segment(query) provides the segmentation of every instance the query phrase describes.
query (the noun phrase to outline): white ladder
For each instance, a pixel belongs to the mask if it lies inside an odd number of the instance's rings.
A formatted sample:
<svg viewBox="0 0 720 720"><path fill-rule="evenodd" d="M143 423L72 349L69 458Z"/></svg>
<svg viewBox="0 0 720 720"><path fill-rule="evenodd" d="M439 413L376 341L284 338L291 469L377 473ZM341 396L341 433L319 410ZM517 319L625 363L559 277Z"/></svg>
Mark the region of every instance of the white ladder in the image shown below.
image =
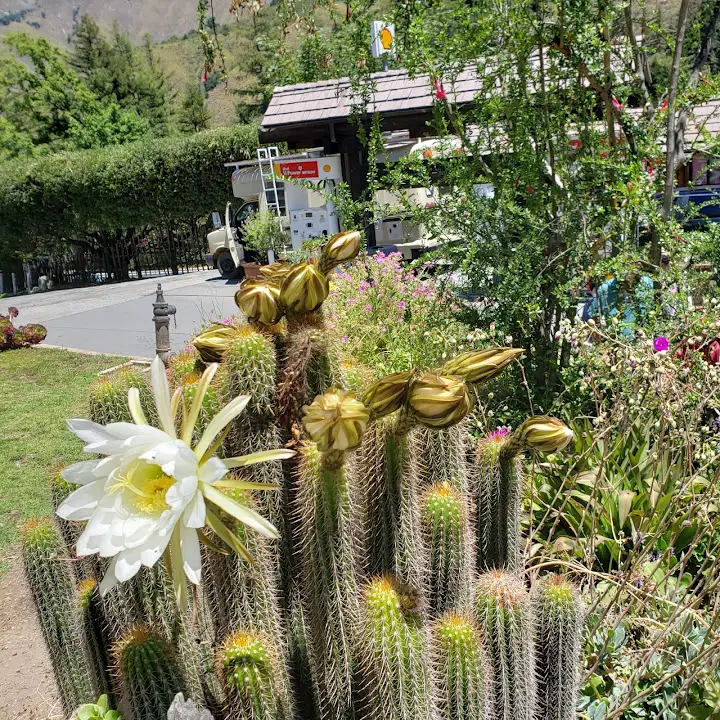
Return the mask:
<svg viewBox="0 0 720 720"><path fill-rule="evenodd" d="M274 212L276 216L280 216L282 211L281 208L280 196L283 192L283 188L280 188L274 169L274 161L279 155L279 149L275 146L270 147L257 148L257 156L262 185L268 209Z"/></svg>

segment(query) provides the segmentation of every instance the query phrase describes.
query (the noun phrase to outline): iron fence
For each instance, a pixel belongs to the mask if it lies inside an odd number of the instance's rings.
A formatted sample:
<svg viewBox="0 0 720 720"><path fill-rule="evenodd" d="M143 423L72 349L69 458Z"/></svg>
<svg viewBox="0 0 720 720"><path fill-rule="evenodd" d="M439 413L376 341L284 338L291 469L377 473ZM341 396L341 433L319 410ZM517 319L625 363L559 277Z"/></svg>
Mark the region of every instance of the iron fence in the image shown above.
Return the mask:
<svg viewBox="0 0 720 720"><path fill-rule="evenodd" d="M43 275L52 282L53 287L80 286L187 273L208 268L205 261L206 245L205 224L199 221L193 221L181 226L148 228L89 238L81 245L74 245L24 262L6 263L0 266L3 272L4 292L9 294L13 291L11 281L12 273L16 276L18 292L28 291L39 284L39 280Z"/></svg>

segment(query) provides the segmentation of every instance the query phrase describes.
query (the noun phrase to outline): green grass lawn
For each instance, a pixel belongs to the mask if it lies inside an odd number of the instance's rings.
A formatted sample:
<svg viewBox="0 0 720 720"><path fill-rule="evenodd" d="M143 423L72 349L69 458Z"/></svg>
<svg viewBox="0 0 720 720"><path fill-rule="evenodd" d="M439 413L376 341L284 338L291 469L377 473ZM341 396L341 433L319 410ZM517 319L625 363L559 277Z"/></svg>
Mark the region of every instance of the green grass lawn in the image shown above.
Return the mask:
<svg viewBox="0 0 720 720"><path fill-rule="evenodd" d="M66 428L65 419L71 417L85 417L85 406L88 387L100 371L124 361L115 357L84 355L61 350L23 349L0 353L0 574L3 570L7 548L16 542L18 526L31 518L50 515L51 509L47 483L48 477L60 467L82 458L82 443Z"/></svg>

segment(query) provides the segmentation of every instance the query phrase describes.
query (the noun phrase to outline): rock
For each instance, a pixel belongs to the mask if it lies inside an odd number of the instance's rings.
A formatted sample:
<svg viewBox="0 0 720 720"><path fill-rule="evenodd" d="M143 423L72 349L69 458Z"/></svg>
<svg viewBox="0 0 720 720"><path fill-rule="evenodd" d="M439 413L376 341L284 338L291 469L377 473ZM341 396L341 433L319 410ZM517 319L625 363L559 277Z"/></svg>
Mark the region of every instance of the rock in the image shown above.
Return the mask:
<svg viewBox="0 0 720 720"><path fill-rule="evenodd" d="M175 697L167 713L167 720L214 720L212 715L208 709L198 707L193 700L185 700L183 693L178 693Z"/></svg>

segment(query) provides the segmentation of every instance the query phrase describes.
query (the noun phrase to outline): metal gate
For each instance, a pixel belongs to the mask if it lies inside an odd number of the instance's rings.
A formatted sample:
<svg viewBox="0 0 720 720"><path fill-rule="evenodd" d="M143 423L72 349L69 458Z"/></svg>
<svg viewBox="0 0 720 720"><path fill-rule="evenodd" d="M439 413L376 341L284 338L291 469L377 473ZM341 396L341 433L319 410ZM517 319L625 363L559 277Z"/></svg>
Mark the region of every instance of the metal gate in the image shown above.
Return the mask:
<svg viewBox="0 0 720 720"><path fill-rule="evenodd" d="M15 273L19 291L28 291L38 283L38 278L44 275L52 280L54 287L89 285L186 273L209 268L205 262L206 244L205 223L193 221L180 226L170 227L147 228L137 231L119 231L111 235L89 238L82 244L56 251L29 261L4 266L4 289L6 293L12 292L11 273Z"/></svg>

